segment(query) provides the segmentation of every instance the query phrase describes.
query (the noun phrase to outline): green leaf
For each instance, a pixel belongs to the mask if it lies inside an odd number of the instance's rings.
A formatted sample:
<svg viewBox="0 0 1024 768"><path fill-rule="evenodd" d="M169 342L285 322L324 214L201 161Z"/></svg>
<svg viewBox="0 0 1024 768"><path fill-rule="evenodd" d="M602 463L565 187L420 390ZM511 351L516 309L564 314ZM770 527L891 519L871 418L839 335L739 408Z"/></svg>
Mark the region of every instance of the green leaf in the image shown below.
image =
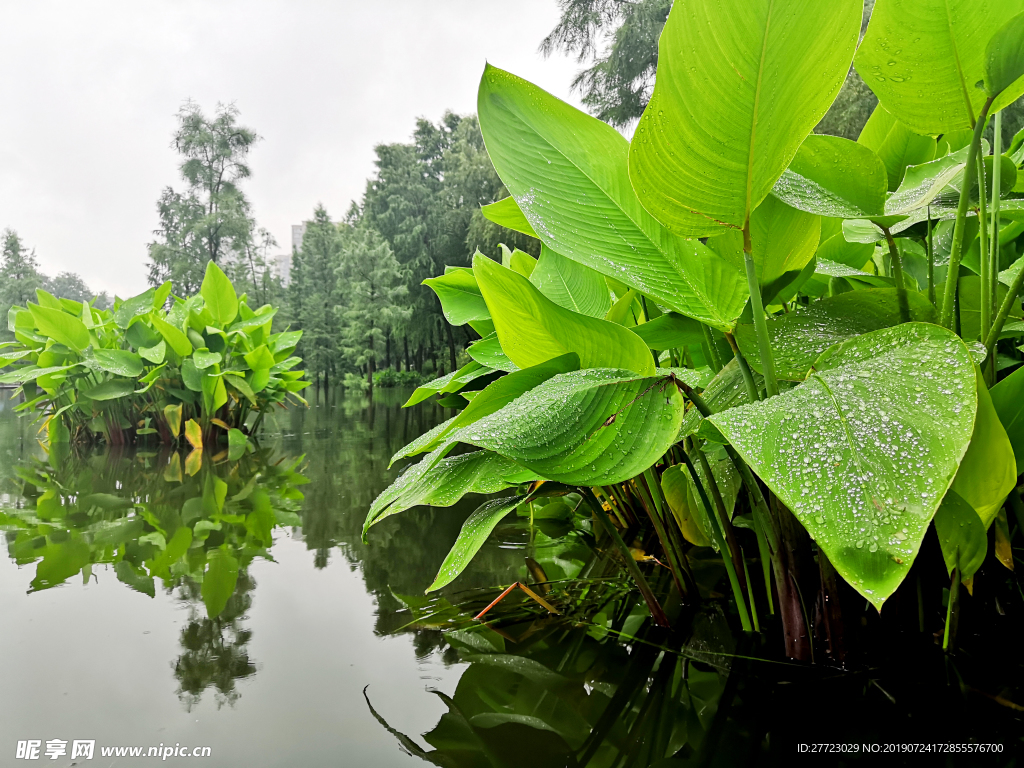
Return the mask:
<svg viewBox="0 0 1024 768"><path fill-rule="evenodd" d="M450 507L469 493L493 494L518 484L505 478L522 474L522 468L512 460L488 451L476 451L452 457L442 458L451 447L447 445L430 454L405 472L372 503L364 522L363 533L382 519L420 505Z"/></svg>
<svg viewBox="0 0 1024 768"><path fill-rule="evenodd" d="M634 477L653 465L676 440L683 416L684 404L676 387L668 378L639 377L625 370L589 369L556 376L537 386L496 412L449 434L448 441L468 443L504 455L547 479L574 485L601 485L617 483Z"/></svg>
<svg viewBox="0 0 1024 768"><path fill-rule="evenodd" d="M132 377L142 376L143 364L141 356L126 350L116 350L96 349L92 354L96 366L102 370L121 376Z"/></svg>
<svg viewBox="0 0 1024 768"><path fill-rule="evenodd" d="M111 379L100 384L88 390L83 390L82 395L90 399L97 401L106 401L118 399L133 394L135 390L135 383L127 379Z"/></svg>
<svg viewBox="0 0 1024 768"><path fill-rule="evenodd" d="M234 333L261 327L271 322L278 312L278 308L270 308L268 305L248 319L239 320L231 324L227 331Z"/></svg>
<svg viewBox="0 0 1024 768"><path fill-rule="evenodd" d="M126 329L131 325L134 318L139 316L148 314L154 307L154 302L156 295L156 289L151 288L141 294L123 301L114 312L114 321L119 328Z"/></svg>
<svg viewBox="0 0 1024 768"><path fill-rule="evenodd" d="M863 218L884 213L887 186L887 171L882 161L870 148L837 136L811 135L806 138L789 167L778 180L773 189L773 195L794 208L823 216L838 218Z"/></svg>
<svg viewBox="0 0 1024 768"><path fill-rule="evenodd" d="M530 390L556 375L579 369L579 357L571 353L529 368L511 373L494 381L476 395L458 416L448 421L439 429L431 430L432 439L425 441L419 439L395 454L391 460L392 464L401 458L433 450L444 442L445 437L457 429L467 426L490 414L499 410Z"/></svg>
<svg viewBox="0 0 1024 768"><path fill-rule="evenodd" d="M180 357L186 357L192 354L193 348L191 343L186 335L181 329L176 327L154 313L151 319L155 328L161 335L166 342L174 351Z"/></svg>
<svg viewBox="0 0 1024 768"><path fill-rule="evenodd" d="M227 328L238 315L238 297L229 279L215 262L209 261L200 291L205 303L205 308L212 314L220 328Z"/></svg>
<svg viewBox="0 0 1024 768"><path fill-rule="evenodd" d="M187 358L182 362L181 369L182 380L187 389L194 392L202 392L202 383L203 379L202 375L191 358Z"/></svg>
<svg viewBox="0 0 1024 768"><path fill-rule="evenodd" d="M960 568L961 580L971 578L983 563L987 553L987 529L971 506L954 491L949 490L933 520L948 574L952 574L953 568Z"/></svg>
<svg viewBox="0 0 1024 768"><path fill-rule="evenodd" d="M572 107L522 79L488 65L479 90L479 121L493 165L543 243L559 254L627 284L676 311L727 331L741 312L747 298L745 277L713 257L699 241L688 241L671 235L646 211L630 185L628 170L628 143L614 128Z"/></svg>
<svg viewBox="0 0 1024 768"><path fill-rule="evenodd" d="M968 275L960 278L958 286L959 292L960 329L962 338L969 341L979 340L981 336L981 278L976 275ZM1012 319L1019 319L1024 317L1019 301L1014 303L1009 313L1008 317ZM1008 291L1007 287L1000 282L997 286L997 306L1001 305Z"/></svg>
<svg viewBox="0 0 1024 768"><path fill-rule="evenodd" d="M226 374L224 377L225 383L230 387L245 397L253 406L257 405L256 397L250 385L241 376Z"/></svg>
<svg viewBox="0 0 1024 768"><path fill-rule="evenodd" d="M897 589L913 563L926 531L970 444L978 404L974 362L962 340L937 325L911 323L869 333L831 347L815 363L816 372L803 384L776 397L716 414L710 418L745 460L801 522L839 572L859 592L878 608Z"/></svg>
<svg viewBox="0 0 1024 768"><path fill-rule="evenodd" d="M556 304L576 313L598 318L604 318L611 306L611 295L604 277L596 271L577 262L566 258L543 245L539 261L529 278L532 284L545 296Z"/></svg>
<svg viewBox="0 0 1024 768"><path fill-rule="evenodd" d="M445 318L451 325L460 326L472 321L489 319L490 315L479 288L472 269L462 268L447 269L444 275L424 280L423 284L429 286L435 293L440 301Z"/></svg>
<svg viewBox="0 0 1024 768"><path fill-rule="evenodd" d="M1024 473L1024 367L1021 367L993 387L990 392L993 406L1006 432L1015 456L1017 476Z"/></svg>
<svg viewBox="0 0 1024 768"><path fill-rule="evenodd" d="M257 371L274 367L275 363L274 355L269 350L266 345L262 345L243 356L247 364L252 370Z"/></svg>
<svg viewBox="0 0 1024 768"><path fill-rule="evenodd" d="M935 139L929 136L923 136L913 132L886 110L884 106L878 104L861 132L858 143L874 151L882 161L887 173L888 189L893 192L898 189L903 180L906 169L910 166L919 165L935 159L937 149Z"/></svg>
<svg viewBox="0 0 1024 768"><path fill-rule="evenodd" d="M482 207L481 212L485 218L500 226L537 238L537 234L513 197L509 197Z"/></svg>
<svg viewBox="0 0 1024 768"><path fill-rule="evenodd" d="M708 547L712 545L710 521L706 519L703 506L698 506L694 498L689 473L684 465L674 465L665 470L661 479L662 492L685 539L695 546Z"/></svg>
<svg viewBox="0 0 1024 768"><path fill-rule="evenodd" d="M236 587L239 573L239 564L237 559L225 549L215 549L207 553L208 564L202 581L201 594L210 619L215 619L223 612Z"/></svg>
<svg viewBox="0 0 1024 768"><path fill-rule="evenodd" d="M88 347L90 343L89 332L84 323L78 318L60 310L28 303L28 308L36 328L42 334L57 342L77 351L81 351Z"/></svg>
<svg viewBox="0 0 1024 768"><path fill-rule="evenodd" d="M624 368L643 375L653 375L655 369L652 354L640 338L621 326L564 309L542 295L527 279L478 254L474 259L474 272L491 315L503 350L519 368L526 368L569 353L577 353L582 368Z"/></svg>
<svg viewBox="0 0 1024 768"><path fill-rule="evenodd" d="M723 227L741 229L790 164L804 140L828 110L846 79L858 40L863 8L861 0L834 0L816 3L773 0L676 0L660 39L657 77L652 97L637 127L630 151L630 178L646 209L675 233L689 237L713 235Z"/></svg>
<svg viewBox="0 0 1024 768"><path fill-rule="evenodd" d="M139 348L139 354L146 360L154 364L159 365L163 363L166 357L167 344L162 339L158 344L152 347L143 347Z"/></svg>
<svg viewBox="0 0 1024 768"><path fill-rule="evenodd" d="M430 593L446 586L456 579L466 568L500 521L527 499L524 495L495 499L485 503L472 513L463 525L451 550L442 564L436 577L426 592Z"/></svg>
<svg viewBox="0 0 1024 768"><path fill-rule="evenodd" d="M244 433L237 429L230 429L228 432L229 454L229 460L236 461L242 457L245 453L248 445L248 438Z"/></svg>
<svg viewBox="0 0 1024 768"><path fill-rule="evenodd" d="M775 359L776 373L780 379L803 381L814 363L825 350L837 343L870 332L898 325L902 322L898 292L895 288L875 288L845 293L823 299L784 315L772 318L767 323ZM744 324L736 328L736 340L751 366L760 373L761 365L755 331L752 325ZM914 291L905 291L911 321L936 322L935 308L925 296Z"/></svg>
<svg viewBox="0 0 1024 768"><path fill-rule="evenodd" d="M214 365L220 364L223 360L221 353L211 352L205 348L194 350L192 357L195 367L199 370L204 370ZM256 356L260 362L265 363L268 355L271 361L270 365L264 365L260 367L272 367L273 363L273 357L269 355L265 345L254 352L249 354ZM254 370L258 367L249 364ZM265 356L261 351L266 352ZM246 356L247 361L248 363L248 356Z"/></svg>
<svg viewBox="0 0 1024 768"><path fill-rule="evenodd" d="M474 361L465 366L444 376L422 385L416 389L403 407L409 407L425 400L433 395L457 392L475 380L494 372Z"/></svg>
<svg viewBox="0 0 1024 768"><path fill-rule="evenodd" d="M655 319L631 328L634 333L642 339L649 348L656 350L665 350L693 345L699 345L704 342L704 335L701 325L698 321L673 313L667 313Z"/></svg>
<svg viewBox="0 0 1024 768"><path fill-rule="evenodd" d="M987 0L983 2L952 2L948 0L877 0L871 16L871 21L857 54L855 64L858 73L878 97L883 106L913 131L922 135L935 135L973 128L986 99L985 91L974 86L985 79L988 41L1007 19L1021 11L1019 0ZM995 101L991 114L1016 100L1024 91L1024 83L1018 81Z"/></svg>
<svg viewBox="0 0 1024 768"><path fill-rule="evenodd" d="M978 407L970 446L962 461L951 488L976 511L986 530L995 518L1007 497L1016 485L1017 475L1015 455L1007 434L1001 423L989 392L979 370L976 375Z"/></svg>
<svg viewBox="0 0 1024 768"><path fill-rule="evenodd" d="M502 349L496 333L492 332L491 334L474 343L468 347L467 352L472 359L481 365L491 369L512 372L520 369L508 357Z"/></svg>
<svg viewBox="0 0 1024 768"><path fill-rule="evenodd" d="M993 98L1008 90L1024 93L1024 82L1014 86L1024 75L1024 13L1018 13L1001 26L988 42L985 53L985 71L984 84L986 93Z"/></svg>
<svg viewBox="0 0 1024 768"><path fill-rule="evenodd" d="M750 221L750 236L755 270L765 304L769 304L784 287L794 280L814 257L820 238L820 218L816 215L795 209L775 197L767 197L754 212ZM744 268L744 249L743 234L738 230L729 230L708 241L708 247L739 271Z"/></svg>

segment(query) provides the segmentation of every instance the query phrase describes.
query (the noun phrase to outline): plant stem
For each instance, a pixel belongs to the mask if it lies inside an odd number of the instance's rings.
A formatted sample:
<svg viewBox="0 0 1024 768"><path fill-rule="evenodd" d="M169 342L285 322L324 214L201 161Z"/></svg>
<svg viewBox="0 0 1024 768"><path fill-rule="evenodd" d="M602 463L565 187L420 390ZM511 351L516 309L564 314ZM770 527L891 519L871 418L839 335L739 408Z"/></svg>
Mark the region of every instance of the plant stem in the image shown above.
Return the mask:
<svg viewBox="0 0 1024 768"><path fill-rule="evenodd" d="M998 290L1000 266L1000 215L1002 176L1002 109L994 117L994 146L993 155L994 159L992 203L990 214L992 223L991 227L989 263L990 275L989 301L986 307L990 313L996 309ZM994 355L989 355L986 359L986 381L990 386L995 380L995 362ZM986 339L991 330L990 326L984 333Z"/></svg>
<svg viewBox="0 0 1024 768"><path fill-rule="evenodd" d="M954 568L952 575L943 640L943 650L948 653L955 649L957 624L959 615L959 594L961 581L959 568Z"/></svg>
<svg viewBox="0 0 1024 768"><path fill-rule="evenodd" d="M723 365L717 349L711 328L701 322L701 326L708 352L709 357L708 364L716 374L721 371Z"/></svg>
<svg viewBox="0 0 1024 768"><path fill-rule="evenodd" d="M995 347L1004 326L1015 303L1024 281L1024 268L1015 277L1008 290L1001 304L985 343L988 356L993 357Z"/></svg>
<svg viewBox="0 0 1024 768"><path fill-rule="evenodd" d="M966 219L970 196L970 180L974 177L983 134L988 113L995 98L990 96L986 101L976 124L965 167L962 186L955 223L949 264L945 286L940 323L944 327L952 329L954 298L965 236Z"/></svg>
<svg viewBox="0 0 1024 768"><path fill-rule="evenodd" d="M910 322L909 305L904 279L901 257L897 246L889 228L883 226L882 229L889 247L892 276L896 284L897 294L900 311L901 322L905 323Z"/></svg>
<svg viewBox="0 0 1024 768"><path fill-rule="evenodd" d="M670 623L662 608L635 561L628 547L622 539L607 516L603 508L589 488L585 487L579 487L580 492L589 502L598 520L604 527L623 558L627 569L639 588L651 613L653 620L661 627L669 627Z"/></svg>
<svg viewBox="0 0 1024 768"><path fill-rule="evenodd" d="M779 393L775 372L774 361L759 284L752 255L752 246L750 236L749 217L743 229L745 266L754 324L757 336L760 356L765 384L768 397L773 397Z"/></svg>
<svg viewBox="0 0 1024 768"><path fill-rule="evenodd" d="M637 477L637 485L641 492L644 502L650 505L650 517L670 563L673 580L682 598L689 593L683 579L683 569L680 563L680 553L676 552L674 544L667 531L659 487L652 468L648 468L642 475L648 487L644 488L644 483Z"/></svg>
<svg viewBox="0 0 1024 768"><path fill-rule="evenodd" d="M682 457L688 469L701 501L708 513L708 518L712 526L712 532L721 553L740 616L741 624L745 632L753 631L752 625L745 600L728 546L713 507L710 501L694 465L687 453L683 450Z"/></svg>
<svg viewBox="0 0 1024 768"><path fill-rule="evenodd" d="M726 337L733 351L734 356L741 371L747 391L750 402L756 402L760 400L760 394L757 387L751 370L745 358L739 348L734 338L733 334L727 332Z"/></svg>
<svg viewBox="0 0 1024 768"><path fill-rule="evenodd" d="M933 306L936 304L936 297L934 267L934 256L933 241L932 222L930 214L930 205L927 209L928 218L927 221L927 250L928 272L928 297Z"/></svg>

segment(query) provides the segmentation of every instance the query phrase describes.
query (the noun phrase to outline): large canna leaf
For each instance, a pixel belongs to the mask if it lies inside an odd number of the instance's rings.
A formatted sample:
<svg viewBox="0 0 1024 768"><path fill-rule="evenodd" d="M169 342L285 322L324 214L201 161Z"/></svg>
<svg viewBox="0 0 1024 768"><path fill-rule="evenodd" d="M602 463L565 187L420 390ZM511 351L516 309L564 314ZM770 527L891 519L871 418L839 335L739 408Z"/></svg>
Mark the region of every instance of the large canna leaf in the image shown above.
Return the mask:
<svg viewBox="0 0 1024 768"><path fill-rule="evenodd" d="M976 375L977 385L978 408L970 446L962 461L951 488L976 511L986 531L998 513L1007 497L1016 485L1017 475L1014 452L1006 432L993 405L992 399L979 370Z"/></svg>
<svg viewBox="0 0 1024 768"><path fill-rule="evenodd" d="M868 29L856 57L856 69L887 110L919 135L935 135L973 128L987 98L985 90L976 87L986 76L987 48L989 41L1008 19L1024 10L1022 0L877 0ZM1024 80L1018 79L1005 88L993 106L991 114L1012 103L1024 92Z"/></svg>
<svg viewBox="0 0 1024 768"><path fill-rule="evenodd" d="M80 319L61 310L29 303L28 308L36 328L42 334L52 339L58 343L80 352L89 346L90 342L89 332L85 325Z"/></svg>
<svg viewBox="0 0 1024 768"><path fill-rule="evenodd" d="M803 524L842 576L877 608L895 591L913 564L928 526L951 484L970 443L978 407L975 365L963 341L937 325L911 323L863 335L832 347L815 362L815 371L804 384L773 398L713 415L712 421L747 462Z"/></svg>
<svg viewBox="0 0 1024 768"><path fill-rule="evenodd" d="M791 162L806 137L833 103L848 73L858 39L863 3L853 0L675 0L660 40L657 78L652 97L638 125L630 150L630 178L645 208L674 232L687 237L712 235L722 227L742 228Z"/></svg>
<svg viewBox="0 0 1024 768"><path fill-rule="evenodd" d="M837 343L869 332L895 326L902 322L898 292L893 288L876 288L845 293L822 299L796 311L773 318L767 322L775 360L777 376L781 379L803 381L817 358L827 349ZM934 307L923 294L908 290L905 294L911 321L933 322L937 319ZM737 325L736 338L753 369L760 371L761 367L756 337L752 324Z"/></svg>
<svg viewBox="0 0 1024 768"><path fill-rule="evenodd" d="M543 245L538 263L529 278L541 293L558 305L579 314L603 319L611 307L611 294L605 279L600 273L577 262L564 257Z"/></svg>
<svg viewBox="0 0 1024 768"><path fill-rule="evenodd" d="M811 134L804 142L789 167L774 186L773 195L794 208L832 218L863 218L884 213L887 186L887 170L881 159L869 147L838 137Z"/></svg>
<svg viewBox="0 0 1024 768"><path fill-rule="evenodd" d="M513 197L509 197L482 207L481 211L485 218L500 226L537 238L536 233Z"/></svg>
<svg viewBox="0 0 1024 768"><path fill-rule="evenodd" d="M226 547L210 551L207 556L208 564L202 581L201 594L210 619L216 619L225 609L230 598L234 593L237 583L239 572L239 562Z"/></svg>
<svg viewBox="0 0 1024 768"><path fill-rule="evenodd" d="M574 485L605 485L629 480L652 466L676 440L683 416L684 404L680 393L668 377L639 377L627 370L589 369L556 376L534 388L497 412L448 435L448 441L468 443L504 455L547 479Z"/></svg>
<svg viewBox="0 0 1024 768"><path fill-rule="evenodd" d="M446 269L444 275L424 280L423 283L432 289L440 301L445 318L451 325L460 326L472 321L487 320L490 316L474 276L472 269L462 268Z"/></svg>
<svg viewBox="0 0 1024 768"><path fill-rule="evenodd" d="M99 349L93 351L92 356L86 359L86 364L92 367L121 376L134 377L141 376L143 369L143 363L140 355L124 350L111 350Z"/></svg>
<svg viewBox="0 0 1024 768"><path fill-rule="evenodd" d="M504 71L487 66L479 90L479 119L491 161L539 238L554 251L641 291L669 308L727 331L742 310L747 297L744 276L714 257L701 243L674 237L644 209L631 186L628 173L628 142L612 127L576 109L531 84Z"/></svg>
<svg viewBox="0 0 1024 768"><path fill-rule="evenodd" d="M474 259L474 273L493 320L503 350L519 368L526 368L569 353L578 354L582 368L625 368L641 375L653 375L655 368L651 352L641 339L629 330L613 323L572 312L556 304L541 294L526 278L479 254Z"/></svg>
<svg viewBox="0 0 1024 768"><path fill-rule="evenodd" d="M209 261L200 291L205 303L205 309L209 311L220 328L227 328L238 315L238 299L237 294L229 279L215 262Z"/></svg>
<svg viewBox="0 0 1024 768"><path fill-rule="evenodd" d="M987 552L987 529L971 505L951 489L946 495L934 519L934 524L942 553L949 575L955 567L960 569L961 580L971 579L983 563Z"/></svg>
<svg viewBox="0 0 1024 768"><path fill-rule="evenodd" d="M577 355L570 353L524 370L513 372L494 381L477 394L459 414L402 449L392 457L391 464L401 458L431 451L445 442L447 436L456 430L473 423L499 410L530 390L556 375L579 369L579 359Z"/></svg>
<svg viewBox="0 0 1024 768"><path fill-rule="evenodd" d="M469 493L493 494L519 483L523 470L514 461L488 451L478 451L445 458L444 454L452 449L449 444L430 454L403 474L372 503L364 522L363 533L382 519L419 505L450 507Z"/></svg>
<svg viewBox="0 0 1024 768"><path fill-rule="evenodd" d="M989 393L995 410L1008 436L1015 458L1017 475L1024 474L1024 367L1021 367L993 387Z"/></svg>
<svg viewBox="0 0 1024 768"><path fill-rule="evenodd" d="M465 569L501 520L526 500L527 496L514 496L492 500L482 505L467 518L451 550L442 564L434 581L426 591L427 593L438 590L454 581Z"/></svg>

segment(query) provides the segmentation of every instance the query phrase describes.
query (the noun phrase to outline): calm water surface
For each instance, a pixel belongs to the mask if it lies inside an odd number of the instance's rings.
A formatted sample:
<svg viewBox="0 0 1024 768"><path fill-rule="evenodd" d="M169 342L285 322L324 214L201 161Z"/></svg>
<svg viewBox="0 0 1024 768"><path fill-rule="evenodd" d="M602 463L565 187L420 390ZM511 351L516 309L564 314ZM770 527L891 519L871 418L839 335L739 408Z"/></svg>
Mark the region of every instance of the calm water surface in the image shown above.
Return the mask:
<svg viewBox="0 0 1024 768"><path fill-rule="evenodd" d="M0 766L26 764L15 758L18 740L68 740L68 754L45 764L70 766L70 743L77 739L97 741L95 765L144 765L153 759L100 758L98 746L180 744L213 747L204 765L289 766L409 765L423 763L401 752L394 737L372 718L362 694L366 686L375 706L396 729L415 735L429 730L447 708L425 688L452 692L464 666L449 653L447 664L430 633L387 635L401 623L399 595L423 594L471 508L411 511L380 524L363 545L359 532L370 501L397 475L386 466L394 451L444 418L441 409L399 409L400 392L382 392L370 408L364 398L340 398L330 405L280 414L263 441L264 457L215 468L209 458L194 479L182 474L167 455L48 457L36 440L36 427L14 415L7 393L0 392L0 502L8 556L0 564L0 657L4 660L0 690ZM146 581L144 570L112 560L151 561L183 521L199 529L196 516L211 520L204 544L189 551L242 566L231 594L208 595L187 577L191 559L167 569L168 580ZM510 582L523 556L507 546L485 549L480 567L465 574L464 586ZM218 486L225 486L226 505L219 514L262 509L253 494L264 494L274 507L277 526L251 521L215 530ZM140 541L141 515L167 534L162 541ZM294 470L309 481L268 476L304 455ZM216 620L208 618L207 600L228 602ZM232 502L259 475L245 501ZM125 496L142 503L126 510Z"/></svg>

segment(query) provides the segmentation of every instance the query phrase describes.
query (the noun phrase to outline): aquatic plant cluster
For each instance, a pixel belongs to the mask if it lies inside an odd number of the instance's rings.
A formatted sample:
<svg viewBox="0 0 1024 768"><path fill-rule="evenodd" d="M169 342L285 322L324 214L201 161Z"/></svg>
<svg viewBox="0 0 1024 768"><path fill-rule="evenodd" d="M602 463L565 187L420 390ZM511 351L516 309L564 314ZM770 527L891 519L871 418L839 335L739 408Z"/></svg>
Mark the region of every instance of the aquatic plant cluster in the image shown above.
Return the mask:
<svg viewBox="0 0 1024 768"><path fill-rule="evenodd" d="M306 403L298 393L310 385L301 370L294 370L302 360L292 354L301 337L301 331L271 332L277 310L269 305L251 309L244 295L240 297L221 269L210 261L199 293L187 299L172 296L170 281L127 300L116 300L111 310L100 310L88 303L56 298L38 289L37 302L11 308L7 322L16 339L0 346L0 367L12 369L0 377L0 384L18 384L26 399L20 408L39 417L51 442L130 444L151 437L169 445L185 439L195 450L213 446L226 435L232 454L242 453L268 411L291 400Z"/></svg>
<svg viewBox="0 0 1024 768"><path fill-rule="evenodd" d="M541 241L540 258L504 248L499 261L477 252L471 268L451 268L428 281L452 326L470 325L482 338L468 349L472 363L418 389L409 404L437 395L459 414L397 452L393 461L425 454L371 505L363 529L415 505L449 506L470 493L499 494L472 513L430 590L451 584L506 514L566 501L630 571L655 623L668 624L669 605L701 600L692 566L695 551L719 551L739 624L757 632L777 615L789 657L811 660L815 645L842 659L840 578L880 611L906 581L932 530L945 563L944 646L953 648L962 586L970 590L990 548L998 562L1013 570L1009 509L1022 510L1015 486L1024 461L1024 375L1016 340L1024 334L1019 294L1024 278L1024 174L1024 135L1004 147L1000 111L1024 93L1024 1L946 4L935 0L879 0L861 42L861 0L676 0L661 38L655 90L632 140L511 73L487 66L479 88L479 119L489 156L511 196L483 208L489 220ZM810 133L832 104L852 64L877 95L880 104L857 141ZM649 587L650 568L671 570L673 590L659 596Z"/></svg>

